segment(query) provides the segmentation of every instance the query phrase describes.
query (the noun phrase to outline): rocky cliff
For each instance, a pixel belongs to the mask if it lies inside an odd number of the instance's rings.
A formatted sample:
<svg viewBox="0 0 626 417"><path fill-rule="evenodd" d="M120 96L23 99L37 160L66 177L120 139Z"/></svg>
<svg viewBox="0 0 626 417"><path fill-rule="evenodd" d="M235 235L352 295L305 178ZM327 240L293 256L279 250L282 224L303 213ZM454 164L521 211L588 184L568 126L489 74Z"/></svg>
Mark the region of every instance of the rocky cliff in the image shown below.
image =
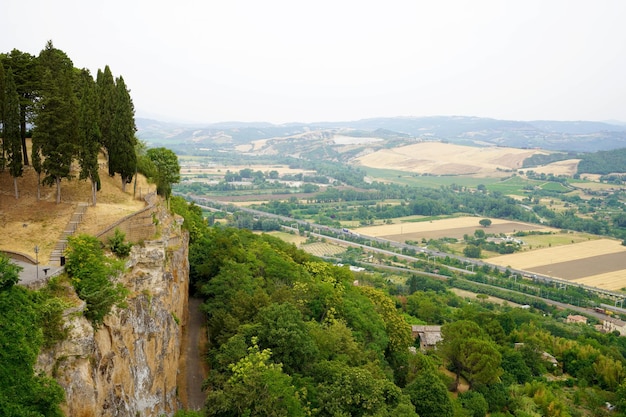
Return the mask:
<svg viewBox="0 0 626 417"><path fill-rule="evenodd" d="M66 415L76 417L133 416L150 416L171 415L178 409L177 383L183 328L187 319L189 273L188 258L188 236L180 227L180 222L163 211L158 211L160 238L133 245L126 272L118 278L130 292L126 308L115 308L97 330L80 313L80 307L67 311L66 323L70 334L68 339L40 355L37 368L53 376L66 391L66 402L63 406Z"/></svg>

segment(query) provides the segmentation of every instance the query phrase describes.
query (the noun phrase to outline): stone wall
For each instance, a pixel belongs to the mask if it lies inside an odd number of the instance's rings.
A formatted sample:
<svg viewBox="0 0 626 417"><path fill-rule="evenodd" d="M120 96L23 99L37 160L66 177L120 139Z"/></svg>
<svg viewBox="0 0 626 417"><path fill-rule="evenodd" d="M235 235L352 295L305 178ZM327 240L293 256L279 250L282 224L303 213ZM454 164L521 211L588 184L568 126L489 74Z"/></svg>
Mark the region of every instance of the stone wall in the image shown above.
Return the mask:
<svg viewBox="0 0 626 417"><path fill-rule="evenodd" d="M118 229L124 233L127 241L134 242L139 242L153 237L157 230L156 219L156 214L158 197L153 193L144 196L148 205L141 210L125 217L111 225L96 235L100 240L104 242L115 234L115 229Z"/></svg>

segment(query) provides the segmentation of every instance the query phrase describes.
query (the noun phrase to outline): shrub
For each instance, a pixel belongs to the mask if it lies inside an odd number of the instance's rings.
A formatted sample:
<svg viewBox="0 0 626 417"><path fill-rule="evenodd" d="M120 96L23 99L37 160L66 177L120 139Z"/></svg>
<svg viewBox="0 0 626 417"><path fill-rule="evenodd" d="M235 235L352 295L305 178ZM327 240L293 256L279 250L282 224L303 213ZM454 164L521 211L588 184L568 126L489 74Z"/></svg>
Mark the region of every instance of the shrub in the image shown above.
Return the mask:
<svg viewBox="0 0 626 417"><path fill-rule="evenodd" d="M69 237L68 242L69 246L66 255L67 259L65 269L70 277L79 297L85 301L87 305L85 316L96 326L100 325L113 306L122 304L128 291L120 284L115 285L110 279L122 270L122 265L120 261L112 261L105 256L100 243L94 236L82 235Z"/></svg>
<svg viewBox="0 0 626 417"><path fill-rule="evenodd" d="M108 237L108 248L119 258L123 258L127 257L130 253L132 247L132 243L128 242L125 243L125 234L116 228L113 237Z"/></svg>

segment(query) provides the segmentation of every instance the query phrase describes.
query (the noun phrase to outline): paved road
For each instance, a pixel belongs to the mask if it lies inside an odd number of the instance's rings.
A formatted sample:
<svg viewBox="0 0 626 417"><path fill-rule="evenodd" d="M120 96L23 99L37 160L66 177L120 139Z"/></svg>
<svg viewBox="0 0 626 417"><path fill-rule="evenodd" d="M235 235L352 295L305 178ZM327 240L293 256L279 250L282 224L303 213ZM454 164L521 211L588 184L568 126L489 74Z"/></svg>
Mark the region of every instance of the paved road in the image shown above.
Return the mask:
<svg viewBox="0 0 626 417"><path fill-rule="evenodd" d="M204 316L200 309L203 300L198 298L190 297L188 305L189 310L188 325L186 331L186 356L187 402L188 400L187 408L190 410L201 410L204 406L206 398L206 393L202 390L202 386L205 376L203 370L205 367L201 342L203 332L207 332L204 323Z"/></svg>
<svg viewBox="0 0 626 417"><path fill-rule="evenodd" d="M12 263L13 263L23 268L23 269L20 273L20 277L19 284L26 286L33 283L37 281L42 281L60 272L63 268L59 266L43 265L42 264L38 265L31 264L27 262L11 259Z"/></svg>

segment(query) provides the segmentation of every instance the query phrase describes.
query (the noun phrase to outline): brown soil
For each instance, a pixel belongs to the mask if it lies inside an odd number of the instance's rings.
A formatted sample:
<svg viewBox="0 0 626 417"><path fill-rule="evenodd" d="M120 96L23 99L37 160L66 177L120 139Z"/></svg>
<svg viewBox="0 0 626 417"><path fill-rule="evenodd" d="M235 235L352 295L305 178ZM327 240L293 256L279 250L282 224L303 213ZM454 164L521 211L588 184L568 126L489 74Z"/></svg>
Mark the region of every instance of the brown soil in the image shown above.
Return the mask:
<svg viewBox="0 0 626 417"><path fill-rule="evenodd" d="M0 172L0 226L2 230L0 237L0 249L23 253L35 258L35 245L39 248L38 258L41 264L47 264L52 250L64 231L79 203L91 203L90 183L86 180L77 180L78 171L75 179L61 181L61 203L56 203L56 187L41 186L41 199L37 201L37 176L32 167L26 166L22 177L17 178L19 198L15 198L13 179L7 171ZM133 184L128 184L124 193L119 176L109 177L106 168L100 168L102 187L97 194L97 204L88 208L81 225L76 233L96 234L114 222L144 207L143 195L154 190L155 186L148 184L144 177L139 176L136 194L133 198Z"/></svg>

